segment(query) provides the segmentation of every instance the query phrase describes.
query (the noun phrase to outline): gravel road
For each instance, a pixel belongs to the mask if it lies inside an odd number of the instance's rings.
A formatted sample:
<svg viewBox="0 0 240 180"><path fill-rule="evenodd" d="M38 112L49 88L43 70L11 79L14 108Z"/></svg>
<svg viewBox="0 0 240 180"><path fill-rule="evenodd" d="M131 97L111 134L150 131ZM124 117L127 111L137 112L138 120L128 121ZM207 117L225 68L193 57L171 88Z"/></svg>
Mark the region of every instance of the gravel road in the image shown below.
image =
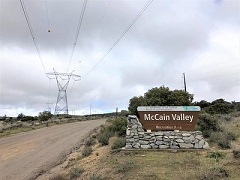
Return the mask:
<svg viewBox="0 0 240 180"><path fill-rule="evenodd" d="M72 148L79 146L80 142L88 132L104 123L106 121L103 119L99 120L93 120L53 126L40 129L7 137L0 139L0 180L25 180L34 179L40 174L50 169L64 160L65 157L71 152Z"/></svg>

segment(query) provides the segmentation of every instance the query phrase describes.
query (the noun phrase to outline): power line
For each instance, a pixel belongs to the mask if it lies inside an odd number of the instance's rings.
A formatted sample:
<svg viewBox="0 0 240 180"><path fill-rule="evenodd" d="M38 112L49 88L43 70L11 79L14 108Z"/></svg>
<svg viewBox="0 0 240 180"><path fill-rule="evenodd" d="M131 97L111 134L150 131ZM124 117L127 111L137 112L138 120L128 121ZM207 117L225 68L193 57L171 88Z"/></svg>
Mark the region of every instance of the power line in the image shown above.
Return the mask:
<svg viewBox="0 0 240 180"><path fill-rule="evenodd" d="M98 62L84 75L82 76L84 77L90 73L95 67L101 63L102 60L103 62L103 60L112 50L119 42L125 35L135 23L145 11L153 1L154 0L149 0L145 6L143 8L137 15L130 24L125 30L117 39L113 44L110 49L106 52L102 58L100 58Z"/></svg>
<svg viewBox="0 0 240 180"><path fill-rule="evenodd" d="M67 68L67 72L71 63L72 59L74 53L78 38L82 23L86 7L87 3L87 0L84 0L81 13L79 20L79 21L76 34L74 40L73 47L70 58L69 63Z"/></svg>
<svg viewBox="0 0 240 180"><path fill-rule="evenodd" d="M48 31L50 46L50 50L52 47L52 41L51 34L50 23L48 9L48 5L47 0L45 1L46 5L46 8L47 20Z"/></svg>
<svg viewBox="0 0 240 180"><path fill-rule="evenodd" d="M25 7L24 1L22 0L20 0L21 6L26 20L28 25L28 27L30 31L30 33L32 37L34 44L40 60L43 68L46 74L46 69L42 60L39 49L37 45L36 37L35 36L33 30L31 26L30 20L28 16L27 11Z"/></svg>

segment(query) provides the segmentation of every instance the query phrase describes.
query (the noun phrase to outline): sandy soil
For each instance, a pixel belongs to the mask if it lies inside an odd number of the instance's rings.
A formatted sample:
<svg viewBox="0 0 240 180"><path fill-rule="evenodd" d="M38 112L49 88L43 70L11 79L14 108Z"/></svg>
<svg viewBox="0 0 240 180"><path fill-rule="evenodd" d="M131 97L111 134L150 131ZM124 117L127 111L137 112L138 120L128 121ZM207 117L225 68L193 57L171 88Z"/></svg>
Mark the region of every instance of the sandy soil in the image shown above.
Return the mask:
<svg viewBox="0 0 240 180"><path fill-rule="evenodd" d="M61 163L66 159L67 155L75 149L79 148L84 137L91 130L99 126L105 122L103 118L102 120L95 120L73 123L48 127L24 133L18 134L13 136L0 139L0 180L21 180L36 179L39 175L44 173L53 167Z"/></svg>

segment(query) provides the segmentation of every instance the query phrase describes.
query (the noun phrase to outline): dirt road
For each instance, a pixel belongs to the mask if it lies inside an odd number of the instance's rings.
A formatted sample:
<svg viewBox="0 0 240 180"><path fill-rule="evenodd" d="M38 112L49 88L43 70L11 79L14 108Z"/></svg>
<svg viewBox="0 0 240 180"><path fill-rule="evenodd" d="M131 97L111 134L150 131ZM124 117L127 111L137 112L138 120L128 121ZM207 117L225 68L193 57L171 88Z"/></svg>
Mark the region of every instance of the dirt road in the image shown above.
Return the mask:
<svg viewBox="0 0 240 180"><path fill-rule="evenodd" d="M13 136L0 139L0 180L18 180L35 179L35 177L49 169L58 164L71 152L72 148L77 147L85 135L91 130L99 126L105 122L105 120L92 120L90 121L86 121L48 127L24 133L18 134Z"/></svg>

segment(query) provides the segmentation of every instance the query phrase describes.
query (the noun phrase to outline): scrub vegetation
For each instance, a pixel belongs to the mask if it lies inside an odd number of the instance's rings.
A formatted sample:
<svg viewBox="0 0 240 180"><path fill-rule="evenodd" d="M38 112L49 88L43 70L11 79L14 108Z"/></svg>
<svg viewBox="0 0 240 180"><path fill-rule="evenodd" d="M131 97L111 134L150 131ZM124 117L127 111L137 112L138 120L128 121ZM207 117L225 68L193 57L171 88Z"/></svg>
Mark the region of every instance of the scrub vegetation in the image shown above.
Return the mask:
<svg viewBox="0 0 240 180"><path fill-rule="evenodd" d="M240 143L239 133L240 121L240 115L231 113L231 119L226 119L226 115L215 115L213 116L223 123L218 123L215 133L228 132L232 130L231 132L236 133L235 139L231 141L231 148L221 148L216 141L219 138L208 136L207 141L213 138L210 144L211 150L147 150L143 151L137 150L119 150L125 140L124 138L125 134L120 133L125 126L126 117L115 119L109 119L96 136L97 141L92 147L93 152L88 156L77 159L63 171L66 179L70 177L69 173L71 168L76 167L82 167L85 171L77 178L82 179L126 179L147 180L170 179L183 180L194 179L198 180L225 179L239 179L240 175L240 148L236 148ZM111 132L107 145L99 142L99 137L107 132ZM204 114L204 118L208 118L208 115Z"/></svg>

